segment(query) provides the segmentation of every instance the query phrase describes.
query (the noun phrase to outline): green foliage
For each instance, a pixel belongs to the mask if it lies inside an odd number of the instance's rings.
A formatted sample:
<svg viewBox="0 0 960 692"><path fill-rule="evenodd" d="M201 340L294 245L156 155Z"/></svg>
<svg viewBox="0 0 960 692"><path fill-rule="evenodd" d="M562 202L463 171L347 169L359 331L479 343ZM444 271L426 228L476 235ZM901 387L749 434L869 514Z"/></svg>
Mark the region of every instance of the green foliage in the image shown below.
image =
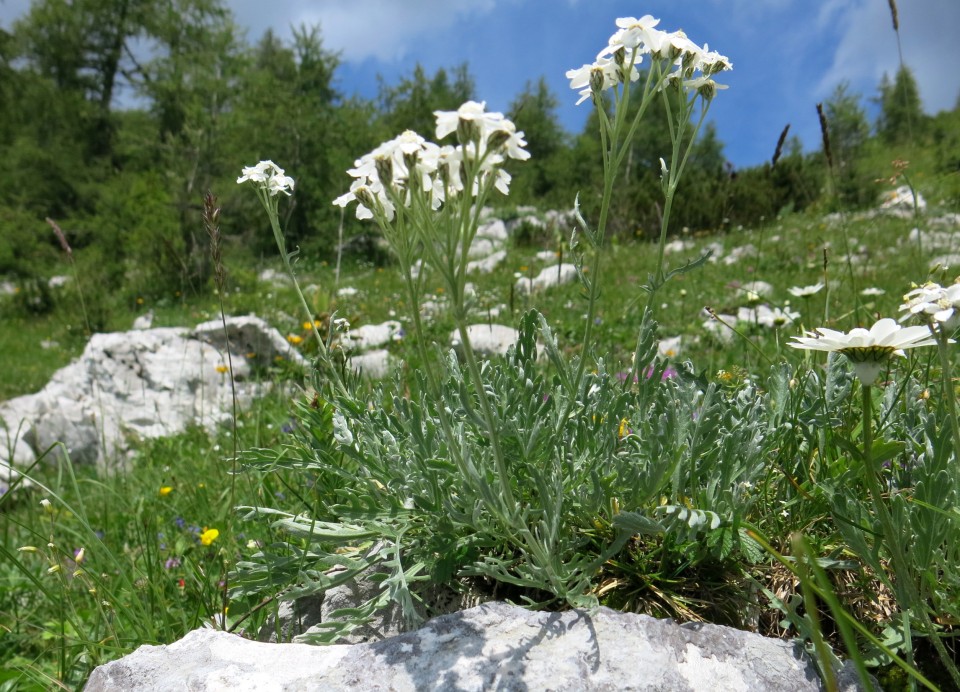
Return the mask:
<svg viewBox="0 0 960 692"><path fill-rule="evenodd" d="M910 68L902 64L896 74L892 84L885 73L879 88L879 99L881 110L877 130L887 143L896 143L914 141L925 134L927 130L928 118L924 115L917 82Z"/></svg>
<svg viewBox="0 0 960 692"><path fill-rule="evenodd" d="M381 121L380 141L394 133L410 130L431 139L435 130L435 110L455 110L464 102L475 99L475 84L466 62L451 69L452 79L445 68L439 68L431 78L418 62L410 77L401 79L397 85L391 86L381 80L378 98Z"/></svg>

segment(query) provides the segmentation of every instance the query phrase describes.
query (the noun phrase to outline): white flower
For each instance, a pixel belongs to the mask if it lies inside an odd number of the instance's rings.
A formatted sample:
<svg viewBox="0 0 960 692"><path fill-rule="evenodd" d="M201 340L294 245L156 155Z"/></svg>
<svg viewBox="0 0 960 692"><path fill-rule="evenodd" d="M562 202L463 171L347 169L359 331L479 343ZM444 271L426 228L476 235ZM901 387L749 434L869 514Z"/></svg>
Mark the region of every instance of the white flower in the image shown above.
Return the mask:
<svg viewBox="0 0 960 692"><path fill-rule="evenodd" d="M819 328L811 332L807 332L805 337L793 337L794 343L788 344L794 348L842 353L850 360L858 377L864 385L872 385L886 364L892 356L904 356L904 349L936 344L936 339L926 326L902 327L893 319L885 318L875 323L870 329L856 328L847 333L824 328Z"/></svg>
<svg viewBox="0 0 960 692"><path fill-rule="evenodd" d="M675 358L680 354L682 337L681 336L659 339L658 346L658 354L664 357Z"/></svg>
<svg viewBox="0 0 960 692"><path fill-rule="evenodd" d="M295 181L284 173L284 170L268 159L250 167L243 167L241 176L237 179L237 183L252 182L257 184L272 196L282 192L289 196L294 189Z"/></svg>
<svg viewBox="0 0 960 692"><path fill-rule="evenodd" d="M814 295L824 288L824 284L818 282L817 284L801 287L792 287L788 288L788 291L792 296L800 298L806 298Z"/></svg>
<svg viewBox="0 0 960 692"><path fill-rule="evenodd" d="M884 295L886 291L883 289L875 287L869 287L860 291L860 294L867 297L879 296Z"/></svg>
<svg viewBox="0 0 960 692"><path fill-rule="evenodd" d="M628 51L642 46L646 52L657 51L663 39L666 35L664 31L654 29L661 21L649 15L645 15L639 19L632 17L617 18L616 24L620 29L609 39L609 49L611 53L615 52L620 46Z"/></svg>
<svg viewBox="0 0 960 692"><path fill-rule="evenodd" d="M716 94L717 90L727 89L728 85L716 83L712 78L701 75L701 76L683 81L682 86L692 92L696 92L706 100L712 100Z"/></svg>
<svg viewBox="0 0 960 692"><path fill-rule="evenodd" d="M918 316L928 323L942 323L945 329L952 330L960 321L960 284L954 284L945 288L933 282L929 282L906 293L903 298L905 302L900 306L900 310L907 313L903 319L913 316Z"/></svg>
<svg viewBox="0 0 960 692"><path fill-rule="evenodd" d="M580 104L592 95L594 87L599 91L609 89L620 83L620 69L613 58L600 54L594 63L584 65L580 68L566 71L566 76L570 81L570 88L575 89L580 89L579 93L581 98L575 104ZM634 68L630 74L631 81L639 80L639 72Z"/></svg>

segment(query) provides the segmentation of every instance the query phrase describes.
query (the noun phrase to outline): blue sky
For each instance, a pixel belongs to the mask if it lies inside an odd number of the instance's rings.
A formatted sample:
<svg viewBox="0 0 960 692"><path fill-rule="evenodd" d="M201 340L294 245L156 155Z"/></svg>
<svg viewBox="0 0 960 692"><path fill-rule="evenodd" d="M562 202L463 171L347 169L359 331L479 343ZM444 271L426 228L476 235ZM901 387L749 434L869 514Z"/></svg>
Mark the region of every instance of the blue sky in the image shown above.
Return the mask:
<svg viewBox="0 0 960 692"><path fill-rule="evenodd" d="M719 93L710 110L728 159L738 167L758 164L771 157L779 133L788 122L808 151L820 145L815 104L828 98L838 83L848 80L853 91L862 95L867 109L885 71L892 76L898 67L898 52L887 0L650 0L643 2L616 0L272 0L227 0L252 43L270 26L281 36L289 36L291 26L320 24L325 46L342 54L337 86L343 93L375 97L378 74L390 82L410 73L418 61L430 72L467 61L476 82L478 99L486 101L488 109L506 110L527 82L544 76L561 103L558 116L569 131L581 131L590 103L575 107L577 97L564 77L565 71L592 61L615 28L616 17L649 14L661 18L661 30L683 29L691 39L731 58L735 70L722 76L731 89ZM903 60L914 70L927 113L954 108L960 96L960 0L899 0ZM29 5L28 0L0 0L0 24L6 26Z"/></svg>

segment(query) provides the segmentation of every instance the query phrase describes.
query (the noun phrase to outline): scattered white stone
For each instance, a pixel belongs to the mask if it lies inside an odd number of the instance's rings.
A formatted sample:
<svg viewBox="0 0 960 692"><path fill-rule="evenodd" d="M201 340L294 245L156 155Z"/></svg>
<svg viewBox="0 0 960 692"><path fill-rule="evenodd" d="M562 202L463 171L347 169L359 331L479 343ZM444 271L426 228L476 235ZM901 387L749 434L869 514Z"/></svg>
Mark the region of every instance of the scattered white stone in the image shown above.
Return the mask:
<svg viewBox="0 0 960 692"><path fill-rule="evenodd" d="M901 185L895 189L884 194L880 205L880 209L885 211L890 210L906 210L913 213L915 203L918 210L922 211L926 209L926 202L920 193L916 191L916 201L914 198L914 194L909 186L905 185Z"/></svg>
<svg viewBox="0 0 960 692"><path fill-rule="evenodd" d="M505 224L501 219L496 219L488 223L481 225L478 229L476 235L476 239L486 239L501 244L505 242L508 238L508 232Z"/></svg>
<svg viewBox="0 0 960 692"><path fill-rule="evenodd" d="M541 261L555 261L559 254L555 251L548 250L538 251L535 256L536 260Z"/></svg>
<svg viewBox="0 0 960 692"><path fill-rule="evenodd" d="M291 284L291 279L286 273L277 271L271 268L267 268L259 272L258 279L261 283L265 283L277 286L285 286Z"/></svg>
<svg viewBox="0 0 960 692"><path fill-rule="evenodd" d="M692 241L685 241L681 239L676 239L669 242L664 245L664 254L671 254L685 251L694 247L695 243Z"/></svg>
<svg viewBox="0 0 960 692"><path fill-rule="evenodd" d="M747 245L737 247L731 250L729 254L721 259L725 265L731 265L737 263L742 259L749 256L755 256L757 253L756 249L753 245L748 243Z"/></svg>
<svg viewBox="0 0 960 692"><path fill-rule="evenodd" d="M767 282L758 280L756 281L746 282L739 287L739 290L756 301L756 299L751 296L766 297L770 297L773 293L773 286Z"/></svg>
<svg viewBox="0 0 960 692"><path fill-rule="evenodd" d="M515 284L515 292L520 295L530 294L538 292L574 281L577 277L577 271L575 265L568 263L564 263L542 269L536 277L520 277Z"/></svg>
<svg viewBox="0 0 960 692"><path fill-rule="evenodd" d="M356 296L359 292L358 288L348 286L337 289L337 296L343 298Z"/></svg>
<svg viewBox="0 0 960 692"><path fill-rule="evenodd" d="M368 350L380 347L402 337L402 326L400 322L395 320L389 320L380 324L371 324L352 329L344 338L344 345L349 347L351 352Z"/></svg>
<svg viewBox="0 0 960 692"><path fill-rule="evenodd" d="M423 317L428 318L433 318L442 313L446 309L446 305L445 301L427 299L420 302L420 312Z"/></svg>
<svg viewBox="0 0 960 692"><path fill-rule="evenodd" d="M956 268L960 267L960 254L954 254L940 255L932 258L929 263L929 267L932 269L938 267L945 269Z"/></svg>
<svg viewBox="0 0 960 692"><path fill-rule="evenodd" d="M135 330L145 330L151 328L154 318L154 314L153 310L151 310L139 316L134 320L132 327Z"/></svg>
<svg viewBox="0 0 960 692"><path fill-rule="evenodd" d="M359 371L361 375L369 379L381 379L389 375L395 365L392 357L386 349L374 349L348 358L347 363L348 368L355 371Z"/></svg>
<svg viewBox="0 0 960 692"><path fill-rule="evenodd" d="M2 281L0 284L0 295L6 295L11 296L17 293L17 288L15 284L9 281Z"/></svg>
<svg viewBox="0 0 960 692"><path fill-rule="evenodd" d="M940 216L929 219L928 223L931 225L953 227L960 227L960 213L948 213Z"/></svg>
<svg viewBox="0 0 960 692"><path fill-rule="evenodd" d="M468 253L468 259L474 259L483 258L492 254L496 251L501 248L501 243L492 240L488 238L478 237L471 243Z"/></svg>
<svg viewBox="0 0 960 692"><path fill-rule="evenodd" d="M506 258L506 250L499 250L484 258L472 261L467 264L467 273L477 273L486 274L495 270Z"/></svg>
<svg viewBox="0 0 960 692"><path fill-rule="evenodd" d="M42 349L47 350L59 348L60 344L55 340L48 339L44 339L40 341L40 345Z"/></svg>
<svg viewBox="0 0 960 692"><path fill-rule="evenodd" d="M474 351L478 354L485 356L505 355L509 347L517 341L519 333L515 328L497 324L476 324L467 326L467 336ZM458 349L461 345L460 334L458 330L454 330L450 336L451 346Z"/></svg>
<svg viewBox="0 0 960 692"><path fill-rule="evenodd" d="M54 289L61 288L69 283L73 279L69 276L61 275L51 277L48 281L48 287Z"/></svg>

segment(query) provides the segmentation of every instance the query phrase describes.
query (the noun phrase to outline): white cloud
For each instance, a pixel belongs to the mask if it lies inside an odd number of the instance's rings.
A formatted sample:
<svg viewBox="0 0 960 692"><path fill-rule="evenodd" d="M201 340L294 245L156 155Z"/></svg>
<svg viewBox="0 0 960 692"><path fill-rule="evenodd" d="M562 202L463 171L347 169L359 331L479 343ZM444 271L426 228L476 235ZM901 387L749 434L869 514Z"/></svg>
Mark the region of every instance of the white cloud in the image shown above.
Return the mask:
<svg viewBox="0 0 960 692"><path fill-rule="evenodd" d="M320 3L301 0L265 5L259 0L236 0L230 3L241 25L260 26L268 23L282 36L288 35L290 26L320 24L325 47L330 50L340 51L344 60L359 61L372 57L387 62L402 59L419 38L447 30L456 22L467 17L478 17L493 10L496 4L496 0L383 0L326 0ZM282 16L275 15L279 9Z"/></svg>
<svg viewBox="0 0 960 692"><path fill-rule="evenodd" d="M828 96L840 81L849 80L854 88L868 98L876 95L876 90L885 72L892 78L899 67L897 44L888 5L877 0L831 0L821 13L821 20L842 26L842 32L834 53L831 68L821 79L817 89L818 98ZM917 80L925 110L930 113L952 108L960 91L960 72L955 68L960 62L960 47L953 32L945 28L960 26L960 4L952 0L922 0L910 4L900 3L899 19L904 61Z"/></svg>

